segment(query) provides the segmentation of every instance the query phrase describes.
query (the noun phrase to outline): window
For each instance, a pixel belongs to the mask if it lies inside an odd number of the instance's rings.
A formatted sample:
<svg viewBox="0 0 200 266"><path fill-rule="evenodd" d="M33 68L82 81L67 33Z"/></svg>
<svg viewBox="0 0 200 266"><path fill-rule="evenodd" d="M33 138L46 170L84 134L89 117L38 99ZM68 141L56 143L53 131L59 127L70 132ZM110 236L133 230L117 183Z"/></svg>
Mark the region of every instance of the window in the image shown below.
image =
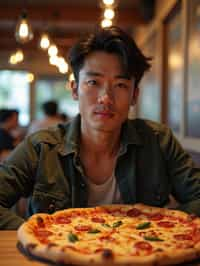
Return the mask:
<svg viewBox="0 0 200 266"><path fill-rule="evenodd" d="M20 71L0 70L0 108L13 108L18 109L19 113L19 124L22 126L27 126L29 122L30 119L29 114L29 84L27 78L27 72Z"/></svg>
<svg viewBox="0 0 200 266"><path fill-rule="evenodd" d="M75 116L78 112L78 103L72 99L71 92L67 87L66 89L66 79L48 78L50 77L46 78L41 78L37 81L35 85L36 91L36 104L35 109L36 111L35 118L41 118L43 114L41 109L41 105L46 101L51 100L56 100L59 106L59 112L62 112L66 114L70 117L71 117Z"/></svg>
<svg viewBox="0 0 200 266"><path fill-rule="evenodd" d="M186 106L186 136L194 138L200 138L200 90L199 86L200 82L200 37L199 39L200 33L200 0L189 1L189 21L188 56L188 80Z"/></svg>
<svg viewBox="0 0 200 266"><path fill-rule="evenodd" d="M151 61L152 66L149 72L145 73L140 85L139 86L140 90L139 99L138 109L139 115L140 117L149 119L157 121L160 121L160 92L159 81L157 75L158 58L158 54L156 51L156 34L154 33L148 39L144 48L144 55L152 58L152 63Z"/></svg>
<svg viewBox="0 0 200 266"><path fill-rule="evenodd" d="M183 87L182 81L183 75L183 63L182 42L181 19L180 5L170 14L170 15L166 22L166 43L167 65L167 73L165 73L167 76L167 123L172 129L175 133L180 134L181 127L182 111Z"/></svg>

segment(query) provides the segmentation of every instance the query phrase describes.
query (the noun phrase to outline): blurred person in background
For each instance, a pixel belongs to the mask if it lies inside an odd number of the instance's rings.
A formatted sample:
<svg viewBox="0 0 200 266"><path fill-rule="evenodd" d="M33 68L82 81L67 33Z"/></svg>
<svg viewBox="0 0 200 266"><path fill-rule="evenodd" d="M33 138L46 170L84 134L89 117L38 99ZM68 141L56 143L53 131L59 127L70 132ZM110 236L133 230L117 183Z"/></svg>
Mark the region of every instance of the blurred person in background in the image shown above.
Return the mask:
<svg viewBox="0 0 200 266"><path fill-rule="evenodd" d="M62 112L60 113L60 117L63 123L64 123L68 122L70 118L69 117L66 113Z"/></svg>
<svg viewBox="0 0 200 266"><path fill-rule="evenodd" d="M39 120L34 120L31 124L28 130L28 134L31 134L39 130L48 128L48 127L56 125L63 122L58 112L58 105L56 101L52 100L45 102L42 105L42 109L44 114L44 118Z"/></svg>
<svg viewBox="0 0 200 266"><path fill-rule="evenodd" d="M20 138L11 133L18 127L18 116L19 114L17 110L15 109L0 109L0 161L3 161L15 147L20 141Z"/></svg>

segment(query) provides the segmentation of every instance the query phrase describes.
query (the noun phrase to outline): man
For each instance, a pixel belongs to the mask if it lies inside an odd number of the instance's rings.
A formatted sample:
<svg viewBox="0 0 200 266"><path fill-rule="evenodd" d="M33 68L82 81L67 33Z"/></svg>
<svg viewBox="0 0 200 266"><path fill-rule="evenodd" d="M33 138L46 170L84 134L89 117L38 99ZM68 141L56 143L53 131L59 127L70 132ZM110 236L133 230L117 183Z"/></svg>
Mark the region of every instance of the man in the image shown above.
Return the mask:
<svg viewBox="0 0 200 266"><path fill-rule="evenodd" d="M139 202L156 206L166 206L169 202L170 195L174 196L179 203L178 208L193 213L200 215L200 169L195 168L191 158L181 147L167 127L153 122L138 119L131 121L127 119L129 107L136 103L138 94L138 84L144 73L150 66L147 59L137 47L132 38L118 28L113 27L100 29L85 39L76 44L72 49L69 56L70 63L75 76L75 81L71 84L73 98L79 101L80 115L66 125L53 130L45 130L34 134L26 138L14 151L0 170L0 228L16 229L24 220L7 210L22 196L29 197L29 205L28 210L30 215L37 212L53 212L57 210L73 207L83 207L103 204L122 203L128 204Z"/></svg>
<svg viewBox="0 0 200 266"><path fill-rule="evenodd" d="M0 109L0 161L3 161L15 147L18 141L13 135L12 132L14 130L18 127L18 111L14 109Z"/></svg>
<svg viewBox="0 0 200 266"><path fill-rule="evenodd" d="M58 105L56 101L52 100L45 102L42 105L42 109L44 113L44 118L40 119L41 120L36 120L32 122L28 130L28 134L34 133L35 132L41 129L45 129L51 126L54 126L62 122L62 120L58 113Z"/></svg>

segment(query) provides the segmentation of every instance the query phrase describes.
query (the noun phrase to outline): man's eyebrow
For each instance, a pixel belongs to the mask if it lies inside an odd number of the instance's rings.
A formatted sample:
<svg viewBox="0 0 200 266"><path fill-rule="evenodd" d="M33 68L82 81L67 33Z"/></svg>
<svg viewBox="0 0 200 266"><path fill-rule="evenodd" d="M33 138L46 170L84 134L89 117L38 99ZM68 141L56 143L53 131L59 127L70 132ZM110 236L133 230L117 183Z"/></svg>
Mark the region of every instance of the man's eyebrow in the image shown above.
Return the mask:
<svg viewBox="0 0 200 266"><path fill-rule="evenodd" d="M86 75L89 76L103 76L103 74L99 72L91 71L86 72ZM128 75L120 74L118 75L116 75L115 78L122 79L130 80L130 77Z"/></svg>
<svg viewBox="0 0 200 266"><path fill-rule="evenodd" d="M104 75L98 72L91 71L87 71L86 74L88 76L102 76Z"/></svg>
<svg viewBox="0 0 200 266"><path fill-rule="evenodd" d="M130 80L131 78L127 75L122 75L124 74L120 75L117 75L116 78Z"/></svg>

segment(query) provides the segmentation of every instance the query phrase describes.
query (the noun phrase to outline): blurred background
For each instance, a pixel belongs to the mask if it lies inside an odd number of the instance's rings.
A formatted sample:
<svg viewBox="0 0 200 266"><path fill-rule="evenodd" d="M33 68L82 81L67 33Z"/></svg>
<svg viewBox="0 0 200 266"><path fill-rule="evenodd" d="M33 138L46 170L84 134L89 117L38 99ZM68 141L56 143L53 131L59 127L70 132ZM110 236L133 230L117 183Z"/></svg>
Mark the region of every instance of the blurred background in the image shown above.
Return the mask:
<svg viewBox="0 0 200 266"><path fill-rule="evenodd" d="M70 118L78 113L77 102L72 100L68 82L73 77L68 66L67 59L68 50L79 37L89 32L99 25L103 27L114 25L119 26L132 35L145 54L153 58L151 71L147 73L140 85L140 92L139 101L134 111L134 116L145 118L164 123L171 127L181 143L191 154L196 162L200 164L200 0L93 0L0 0L0 108L16 108L19 112L19 125L24 128L28 128L32 120L43 118L41 106L45 101L54 100L59 104L59 112Z"/></svg>

